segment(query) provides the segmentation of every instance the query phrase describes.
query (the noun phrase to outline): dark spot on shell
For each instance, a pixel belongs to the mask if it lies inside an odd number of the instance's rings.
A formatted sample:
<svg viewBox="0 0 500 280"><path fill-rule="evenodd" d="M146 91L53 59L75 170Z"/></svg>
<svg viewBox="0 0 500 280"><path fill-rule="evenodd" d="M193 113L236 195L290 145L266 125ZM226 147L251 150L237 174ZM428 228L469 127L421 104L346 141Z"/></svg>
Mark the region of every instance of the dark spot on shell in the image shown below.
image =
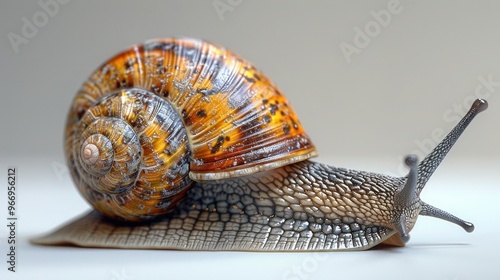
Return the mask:
<svg viewBox="0 0 500 280"><path fill-rule="evenodd" d="M160 66L162 67L157 68L156 72L159 74L165 74L167 70L166 67Z"/></svg>
<svg viewBox="0 0 500 280"><path fill-rule="evenodd" d="M130 70L132 69L133 63L134 62L126 61L124 65L125 69Z"/></svg>
<svg viewBox="0 0 500 280"><path fill-rule="evenodd" d="M281 116L285 116L286 115L284 111L280 110L280 112Z"/></svg>
<svg viewBox="0 0 500 280"><path fill-rule="evenodd" d="M77 115L78 119L81 119L83 115L84 115L86 111L85 110L80 108L79 110L78 108Z"/></svg>
<svg viewBox="0 0 500 280"><path fill-rule="evenodd" d="M154 93L158 94L160 91L160 87L155 84L153 84L152 86L151 84L151 89Z"/></svg>
<svg viewBox="0 0 500 280"><path fill-rule="evenodd" d="M220 148L224 142L224 138L223 136L219 136L217 139L217 141L215 145L211 148L211 153L213 154L217 153L220 149Z"/></svg>
<svg viewBox="0 0 500 280"><path fill-rule="evenodd" d="M230 137L229 136L225 136L225 141L230 141Z"/></svg>
<svg viewBox="0 0 500 280"><path fill-rule="evenodd" d="M199 111L195 114L199 117L206 117L207 115L206 111L202 109L202 110Z"/></svg>
<svg viewBox="0 0 500 280"><path fill-rule="evenodd" d="M268 115L267 114L263 116L263 119L264 123L268 124L271 120L272 118Z"/></svg>
<svg viewBox="0 0 500 280"><path fill-rule="evenodd" d="M118 87L127 88L132 87L132 84L130 83L125 79L124 79L117 85Z"/></svg>
<svg viewBox="0 0 500 280"><path fill-rule="evenodd" d="M260 81L261 79L259 75L255 73L254 75L253 75L256 80Z"/></svg>
<svg viewBox="0 0 500 280"><path fill-rule="evenodd" d="M263 105L265 105L269 103L268 99L263 99L262 101Z"/></svg>
<svg viewBox="0 0 500 280"><path fill-rule="evenodd" d="M270 111L271 115L275 115L278 108L278 106L274 104L271 104L270 107Z"/></svg>
<svg viewBox="0 0 500 280"><path fill-rule="evenodd" d="M191 118L187 113L185 109L183 109L181 113L181 115L185 124L188 126L189 126L193 124L193 120Z"/></svg>
<svg viewBox="0 0 500 280"><path fill-rule="evenodd" d="M244 76L244 77L247 81L251 83L255 83L256 80L247 76Z"/></svg>
<svg viewBox="0 0 500 280"><path fill-rule="evenodd" d="M166 150L165 148L163 152L169 156L172 156L173 153L172 152L170 149L171 148L167 148Z"/></svg>
<svg viewBox="0 0 500 280"><path fill-rule="evenodd" d="M288 135L290 131L290 127L288 123L284 123L286 124L283 124L283 132L287 135Z"/></svg>

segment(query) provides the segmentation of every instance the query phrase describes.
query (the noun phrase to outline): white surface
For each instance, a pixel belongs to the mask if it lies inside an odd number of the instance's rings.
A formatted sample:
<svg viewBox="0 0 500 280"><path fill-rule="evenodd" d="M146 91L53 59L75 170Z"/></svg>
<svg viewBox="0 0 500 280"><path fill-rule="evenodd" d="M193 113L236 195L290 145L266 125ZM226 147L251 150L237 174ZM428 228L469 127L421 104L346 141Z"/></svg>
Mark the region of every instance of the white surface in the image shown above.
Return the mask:
<svg viewBox="0 0 500 280"><path fill-rule="evenodd" d="M458 279L498 279L500 273L497 268L498 253L500 249L498 220L500 191L497 187L498 179L493 171L499 167L488 161L474 167L470 162L446 160L424 190L422 198L427 202L449 211L475 224L476 230L470 234L453 224L427 217L420 217L412 232L409 244L403 248L388 248L358 252L286 253L210 252L195 252L136 250L96 249L38 246L30 244L29 239L49 231L89 209L65 176L59 177L52 172L42 176L39 165L25 164L19 168L19 205L18 238L20 243L18 252L18 273L7 273L4 263L0 270L0 279L107 279L111 280L168 279L323 279L331 278L340 279ZM5 243L2 238L2 256L5 251ZM370 160L364 164L375 166L374 162ZM7 236L3 226L0 235ZM2 210L5 206L5 199L0 204ZM5 215L3 210L1 217L5 221ZM390 164L382 161L381 166Z"/></svg>

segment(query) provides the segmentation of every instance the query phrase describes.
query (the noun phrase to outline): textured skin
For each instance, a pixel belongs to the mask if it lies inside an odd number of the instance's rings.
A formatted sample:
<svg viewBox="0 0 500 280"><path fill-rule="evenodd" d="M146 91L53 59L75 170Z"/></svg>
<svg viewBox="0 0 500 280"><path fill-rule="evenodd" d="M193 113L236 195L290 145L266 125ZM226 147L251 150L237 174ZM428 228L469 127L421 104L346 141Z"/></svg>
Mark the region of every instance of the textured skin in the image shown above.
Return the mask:
<svg viewBox="0 0 500 280"><path fill-rule="evenodd" d="M370 248L387 240L397 232L391 225L394 212L392 200L399 186L405 179L364 172L335 168L305 160L298 163L262 173L210 183L197 183L188 193L187 197L174 212L161 220L142 224L121 224L104 219L98 214L94 212L51 235L34 241L43 244L54 244L69 243L82 246L171 249L190 250L245 250L276 251L327 250L361 250Z"/></svg>

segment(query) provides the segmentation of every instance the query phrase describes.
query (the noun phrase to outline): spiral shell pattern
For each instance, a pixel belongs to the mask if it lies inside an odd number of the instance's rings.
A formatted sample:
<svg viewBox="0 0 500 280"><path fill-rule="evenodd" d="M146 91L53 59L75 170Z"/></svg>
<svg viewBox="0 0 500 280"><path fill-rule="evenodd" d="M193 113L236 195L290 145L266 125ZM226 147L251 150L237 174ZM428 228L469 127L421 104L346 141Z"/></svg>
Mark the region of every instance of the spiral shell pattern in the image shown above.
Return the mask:
<svg viewBox="0 0 500 280"><path fill-rule="evenodd" d="M196 39L160 39L133 46L112 58L99 67L84 84L76 96L67 118L66 135L67 159L80 189L92 204L112 216L119 216L129 220L135 220L129 214L142 218L156 215L162 207L170 211L191 183L190 179L197 181L214 180L251 174L304 160L316 155L316 150L300 123L296 114L286 98L272 82L249 62L221 47ZM184 131L177 136L187 141L174 140L157 131L163 129L163 117L153 103L168 103L160 108L170 108L168 114L177 117L178 127ZM182 182L181 187L171 187L168 181L154 181L164 177L171 177L171 168L188 172L190 177L173 179ZM174 164L168 155L179 155L175 150L180 147L188 147L175 167L160 167L166 164ZM130 206L130 210L111 211L117 204L121 204L123 209ZM174 195L167 204L165 193Z"/></svg>
<svg viewBox="0 0 500 280"><path fill-rule="evenodd" d="M158 96L140 89L127 89L107 96L86 111L75 130L75 134L80 135L73 143L72 155L77 184L85 198L102 213L111 217L133 221L151 218L164 213L174 207L191 183L188 175L190 152L185 131L178 120L177 114L170 104Z"/></svg>

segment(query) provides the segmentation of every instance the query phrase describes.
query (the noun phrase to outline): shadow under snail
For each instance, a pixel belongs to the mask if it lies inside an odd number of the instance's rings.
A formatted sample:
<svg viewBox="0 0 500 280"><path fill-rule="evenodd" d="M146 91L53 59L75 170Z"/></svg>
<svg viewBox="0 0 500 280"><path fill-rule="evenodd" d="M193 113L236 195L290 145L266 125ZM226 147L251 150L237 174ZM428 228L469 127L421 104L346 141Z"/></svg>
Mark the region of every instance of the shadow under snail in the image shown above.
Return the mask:
<svg viewBox="0 0 500 280"><path fill-rule="evenodd" d="M466 127L477 114L487 108L486 100L476 100L467 114L433 151L418 164L416 156L406 156L405 161L410 173L403 178L334 167L308 160L316 154L316 150L287 100L277 87L248 61L221 47L196 39L177 38L151 40L121 52L98 68L83 85L77 94L68 114L65 137L67 162L74 181L84 198L97 210L34 242L41 244L71 244L79 246L195 250L286 251L329 250L364 250L381 243L404 247L419 214L443 219L459 225L469 232L473 232L474 225L422 201L419 196L425 184Z"/></svg>

